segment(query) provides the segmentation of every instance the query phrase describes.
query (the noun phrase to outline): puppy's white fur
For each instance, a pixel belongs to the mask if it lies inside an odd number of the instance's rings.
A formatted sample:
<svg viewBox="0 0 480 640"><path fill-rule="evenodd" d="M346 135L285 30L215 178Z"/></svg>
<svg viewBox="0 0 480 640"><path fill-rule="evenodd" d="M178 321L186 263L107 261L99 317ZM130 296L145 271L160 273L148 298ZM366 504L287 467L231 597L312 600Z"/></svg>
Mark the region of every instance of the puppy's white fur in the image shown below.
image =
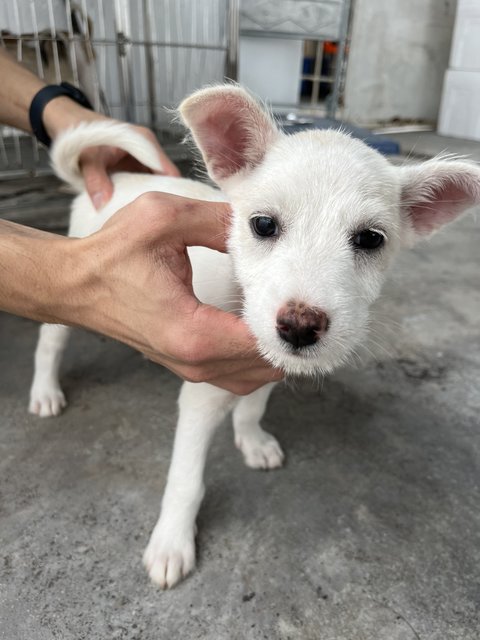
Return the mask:
<svg viewBox="0 0 480 640"><path fill-rule="evenodd" d="M190 250L196 295L203 301L232 311L242 299L244 317L257 338L260 354L289 374L325 374L344 362L365 338L371 305L378 296L388 267L401 247L410 246L418 236L426 236L480 200L480 170L470 163L434 160L419 165L399 168L359 141L337 131L312 131L289 136L278 131L272 118L241 88L227 85L198 91L182 103L179 113L201 151L211 178L221 187L222 192L196 181L148 175L116 174L114 196L100 214L95 212L86 193L80 194L73 205L70 229L71 236L86 236L100 227L117 209L148 191L161 191L206 200L230 200L234 212L228 256L200 248ZM192 570L195 562L195 520L203 495L203 470L210 439L223 418L232 410L236 444L249 467L269 469L282 465L283 453L276 439L259 426L273 385L268 385L244 399L209 385L184 383L179 400L180 410L174 450L160 515L143 558L152 580L162 587L171 587ZM104 144L122 147L150 168L159 169L158 158L150 145L126 125L101 123L82 126L63 135L54 146L52 157L56 173L80 190L84 187L78 167L78 157L85 147ZM57 415L66 404L58 379L58 368L68 331L66 327L43 325L36 353L35 370L29 410L41 416ZM304 349L295 349L280 337L276 327L278 310L291 301L326 313L330 324L319 340ZM275 217L280 233L274 238L260 238L252 231L251 217L261 214ZM382 247L374 251L358 250L351 240L365 228L376 231L386 238Z"/></svg>

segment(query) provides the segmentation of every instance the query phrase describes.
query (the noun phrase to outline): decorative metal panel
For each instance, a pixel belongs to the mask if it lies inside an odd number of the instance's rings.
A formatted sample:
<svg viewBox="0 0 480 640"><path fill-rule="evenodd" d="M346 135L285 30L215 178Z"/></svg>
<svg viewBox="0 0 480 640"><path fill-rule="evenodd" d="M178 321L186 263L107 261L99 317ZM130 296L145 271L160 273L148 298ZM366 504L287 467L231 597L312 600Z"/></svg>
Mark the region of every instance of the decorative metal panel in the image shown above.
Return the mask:
<svg viewBox="0 0 480 640"><path fill-rule="evenodd" d="M337 0L242 0L240 7L240 28L242 33L254 33L258 31L258 35L285 35L290 37L297 36L303 39L310 37L314 39L325 39L338 40L341 32L343 1Z"/></svg>

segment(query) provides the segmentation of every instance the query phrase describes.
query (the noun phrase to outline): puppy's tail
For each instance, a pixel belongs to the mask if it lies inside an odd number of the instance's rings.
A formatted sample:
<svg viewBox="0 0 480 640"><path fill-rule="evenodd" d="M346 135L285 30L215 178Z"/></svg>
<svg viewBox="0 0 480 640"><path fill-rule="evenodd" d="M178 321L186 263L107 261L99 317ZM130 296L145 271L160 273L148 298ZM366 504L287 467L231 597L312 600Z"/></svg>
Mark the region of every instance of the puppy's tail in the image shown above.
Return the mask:
<svg viewBox="0 0 480 640"><path fill-rule="evenodd" d="M80 192L85 186L79 165L79 158L82 152L89 147L95 147L101 145L111 146L123 149L148 168L160 172L162 168L158 153L153 144L126 123L108 122L99 121L91 123L83 123L74 128L68 129L57 138L51 150L51 164L56 174Z"/></svg>

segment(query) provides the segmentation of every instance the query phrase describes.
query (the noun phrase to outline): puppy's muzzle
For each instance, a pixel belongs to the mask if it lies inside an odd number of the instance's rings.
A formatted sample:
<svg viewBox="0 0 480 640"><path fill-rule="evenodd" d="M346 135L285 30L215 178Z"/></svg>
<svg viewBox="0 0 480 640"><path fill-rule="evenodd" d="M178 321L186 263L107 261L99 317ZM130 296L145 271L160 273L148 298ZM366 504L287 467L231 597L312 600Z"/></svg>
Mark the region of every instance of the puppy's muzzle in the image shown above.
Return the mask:
<svg viewBox="0 0 480 640"><path fill-rule="evenodd" d="M304 303L300 302L290 301L278 310L277 317L276 328L279 336L282 340L289 343L296 349L300 349L315 344L324 333L328 330L329 322L327 314L322 310L317 308L307 307Z"/></svg>

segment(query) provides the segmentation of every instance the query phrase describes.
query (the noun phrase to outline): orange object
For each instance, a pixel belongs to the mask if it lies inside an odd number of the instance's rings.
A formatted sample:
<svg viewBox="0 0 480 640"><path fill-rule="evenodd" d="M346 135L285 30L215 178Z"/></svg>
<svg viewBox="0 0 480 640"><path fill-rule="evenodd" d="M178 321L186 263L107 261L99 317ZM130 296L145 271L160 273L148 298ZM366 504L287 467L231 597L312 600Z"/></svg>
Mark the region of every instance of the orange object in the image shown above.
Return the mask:
<svg viewBox="0 0 480 640"><path fill-rule="evenodd" d="M338 52L338 44L334 42L329 41L325 41L323 49L325 54L337 54Z"/></svg>

